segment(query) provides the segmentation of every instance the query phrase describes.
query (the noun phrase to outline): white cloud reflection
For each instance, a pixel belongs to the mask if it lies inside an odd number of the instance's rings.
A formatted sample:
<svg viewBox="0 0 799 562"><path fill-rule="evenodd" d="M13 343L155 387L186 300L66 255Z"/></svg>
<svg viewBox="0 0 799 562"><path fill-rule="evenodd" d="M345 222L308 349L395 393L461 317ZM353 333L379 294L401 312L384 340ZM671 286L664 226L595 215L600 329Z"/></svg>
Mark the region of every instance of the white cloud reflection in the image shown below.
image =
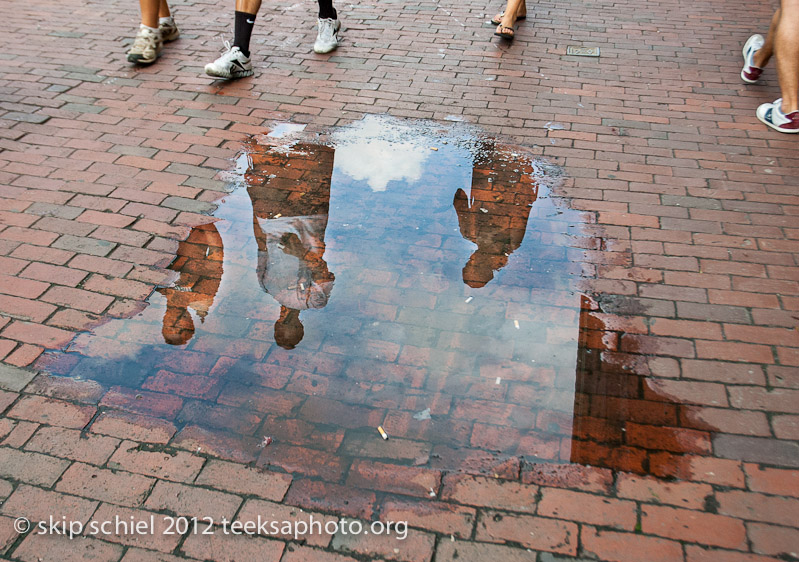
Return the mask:
<svg viewBox="0 0 799 562"><path fill-rule="evenodd" d="M368 116L355 128L349 129L337 138L334 163L335 169L357 181L365 181L374 192L384 192L391 181L405 181L411 183L421 180L425 162L430 156L430 148L421 144L422 140L408 126L394 125L388 130L385 121L372 116Z"/></svg>

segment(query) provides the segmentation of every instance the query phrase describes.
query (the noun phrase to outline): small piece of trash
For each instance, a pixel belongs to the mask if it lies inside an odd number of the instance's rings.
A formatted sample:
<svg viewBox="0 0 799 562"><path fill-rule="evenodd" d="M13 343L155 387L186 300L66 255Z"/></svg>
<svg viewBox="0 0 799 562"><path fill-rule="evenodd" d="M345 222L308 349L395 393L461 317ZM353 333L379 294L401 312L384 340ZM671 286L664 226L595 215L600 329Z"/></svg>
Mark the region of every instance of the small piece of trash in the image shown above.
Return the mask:
<svg viewBox="0 0 799 562"><path fill-rule="evenodd" d="M388 440L389 436L388 435L382 427L383 426L378 426L377 430L383 439L384 440Z"/></svg>
<svg viewBox="0 0 799 562"><path fill-rule="evenodd" d="M520 329L520 325L518 320L514 320L514 325L516 329Z"/></svg>
<svg viewBox="0 0 799 562"><path fill-rule="evenodd" d="M430 497L434 497L436 496L436 492L431 488L429 490L429 495Z"/></svg>
<svg viewBox="0 0 799 562"><path fill-rule="evenodd" d="M438 148L436 147L430 147L430 150L437 151L438 151Z"/></svg>
<svg viewBox="0 0 799 562"><path fill-rule="evenodd" d="M473 296L469 296L465 301L466 303L470 303L473 299L474 298Z"/></svg>
<svg viewBox="0 0 799 562"><path fill-rule="evenodd" d="M488 213L488 210L484 208L482 208L481 206L480 211L484 213Z"/></svg>
<svg viewBox="0 0 799 562"><path fill-rule="evenodd" d="M269 446L272 442L273 441L272 437L268 436L264 436L263 440L258 446L258 448L265 448Z"/></svg>
<svg viewBox="0 0 799 562"><path fill-rule="evenodd" d="M501 382L501 377L497 377L495 383L497 385L499 385Z"/></svg>
<svg viewBox="0 0 799 562"><path fill-rule="evenodd" d="M431 419L431 413L430 408L426 408L426 409L421 411L411 416L415 419L420 421L427 420Z"/></svg>

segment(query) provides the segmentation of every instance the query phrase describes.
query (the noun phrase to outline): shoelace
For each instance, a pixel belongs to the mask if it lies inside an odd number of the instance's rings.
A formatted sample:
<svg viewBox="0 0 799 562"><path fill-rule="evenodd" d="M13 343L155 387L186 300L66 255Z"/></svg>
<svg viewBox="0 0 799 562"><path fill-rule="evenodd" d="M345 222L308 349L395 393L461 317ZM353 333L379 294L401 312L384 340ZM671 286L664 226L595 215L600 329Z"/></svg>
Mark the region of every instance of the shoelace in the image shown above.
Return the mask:
<svg viewBox="0 0 799 562"><path fill-rule="evenodd" d="M321 23L321 27L320 34L323 39L329 41L333 38L335 34L334 29L334 23L329 19L323 19Z"/></svg>
<svg viewBox="0 0 799 562"><path fill-rule="evenodd" d="M134 40L133 47L134 49L138 48L142 50L150 45L151 41L156 44L157 40L153 33L147 33L141 32L136 35Z"/></svg>

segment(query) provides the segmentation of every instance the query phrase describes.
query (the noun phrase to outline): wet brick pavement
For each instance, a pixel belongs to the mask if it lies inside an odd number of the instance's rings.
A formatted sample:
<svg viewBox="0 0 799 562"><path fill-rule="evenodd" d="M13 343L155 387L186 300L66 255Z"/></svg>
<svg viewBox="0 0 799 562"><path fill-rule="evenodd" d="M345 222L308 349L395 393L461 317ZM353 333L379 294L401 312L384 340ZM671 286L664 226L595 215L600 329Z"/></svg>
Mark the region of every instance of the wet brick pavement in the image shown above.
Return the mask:
<svg viewBox="0 0 799 562"><path fill-rule="evenodd" d="M758 103L779 97L772 68L760 87L740 83L740 47L752 31L765 32L771 8L737 2L538 2L512 44L498 43L485 23L500 5L418 2L340 4L345 41L330 57L312 54L314 3L264 5L255 36L256 77L229 85L201 76L201 65L215 57L233 18L228 7L191 0L175 5L183 35L152 68L132 69L122 59L137 17L135 4L36 0L4 10L0 120L0 403L0 549L11 560L438 560L772 562L799 559L799 307L796 139L769 131L753 117ZM231 185L224 173L249 142L276 122L304 123L309 137L382 112L395 117L468 123L557 167L563 174L552 190L590 244L570 250L580 268L580 300L567 341L575 341L571 415L530 407L535 397L494 389L494 368L459 387L455 375L433 403L370 389L384 418L334 397L341 348L296 355L318 341L313 314L328 314L361 256L338 253L333 225L327 248L341 259L325 273L312 244L307 255L320 279L335 273L330 307L302 312L307 334L293 354L275 341L274 316L264 315L263 356L261 407L249 412L203 409L205 365L187 361L153 375L146 390L61 376L43 353L63 349L84 329L99 332L136 315L152 313L147 298L181 304L181 294L193 294L192 307L210 310L220 275L211 260L204 260L203 287L183 292L193 271L169 288L184 258L219 255L209 216ZM405 541L373 536L317 535L302 544L277 537L184 536L69 538L15 533L13 518L92 520L161 514L249 519L261 514L300 518L298 507L321 518L407 519L412 529ZM430 356L423 344L378 337L369 349L395 370L379 372L387 384L414 380L407 367ZM410 413L425 408L449 423L452 454L445 462L417 461L429 433ZM404 311L389 278L371 275L360 298L369 314L391 319ZM390 422L395 429L392 459L375 452L374 441L344 439L345 430ZM260 415L270 416L291 439L263 448L242 438ZM450 324L446 340L436 340L456 358L468 353L474 337ZM531 238L532 218L524 242L509 251L508 266L485 289L505 286ZM457 454L465 444L477 450L502 449L509 456L495 465ZM432 265L454 248L428 240L413 258ZM422 283L401 293L421 304L435 303L440 287ZM462 286L479 285L504 252L494 251L488 265L464 275ZM565 56L568 45L600 46L600 58ZM479 238L465 211L457 214L461 241ZM174 341L192 337L184 316L173 316ZM216 423L225 433L186 425L188 418ZM359 452L348 464L330 453L340 447ZM533 427L550 437L533 439L516 431ZM225 407L243 404L242 392L223 401ZM301 407L292 393L309 395ZM277 462L260 460L270 450Z"/></svg>

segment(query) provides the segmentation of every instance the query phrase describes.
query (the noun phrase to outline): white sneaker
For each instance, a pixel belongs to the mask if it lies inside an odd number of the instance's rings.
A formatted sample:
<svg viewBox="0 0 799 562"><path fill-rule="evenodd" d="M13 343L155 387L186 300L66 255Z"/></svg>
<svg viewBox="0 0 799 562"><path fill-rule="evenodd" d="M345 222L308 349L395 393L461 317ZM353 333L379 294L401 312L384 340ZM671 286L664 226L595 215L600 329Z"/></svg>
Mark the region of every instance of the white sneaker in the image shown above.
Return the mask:
<svg viewBox="0 0 799 562"><path fill-rule="evenodd" d="M753 84L758 81L764 69L754 66L754 56L758 50L762 48L764 44L764 40L763 35L755 34L748 39L743 48L744 65L741 73L741 77L743 81L749 84Z"/></svg>
<svg viewBox="0 0 799 562"><path fill-rule="evenodd" d="M328 53L336 49L338 45L337 33L340 29L341 25L338 19L327 18L323 19L318 19L318 34L314 46L314 52L321 54Z"/></svg>
<svg viewBox="0 0 799 562"><path fill-rule="evenodd" d="M236 45L232 47L228 41L224 41L226 51L215 61L206 65L205 70L206 74L214 77L230 79L245 77L253 75L253 68L250 58L246 57Z"/></svg>
<svg viewBox="0 0 799 562"><path fill-rule="evenodd" d="M788 114L783 113L782 108L782 100L781 98L772 103L766 103L759 106L755 112L759 120L770 127L781 132L794 134L799 133L799 111L794 111Z"/></svg>
<svg viewBox="0 0 799 562"><path fill-rule="evenodd" d="M154 31L147 27L141 26L137 34L133 44L127 55L127 60L132 63L144 65L154 63L162 51L163 43L160 31Z"/></svg>
<svg viewBox="0 0 799 562"><path fill-rule="evenodd" d="M180 32L173 18L171 18L167 21L161 21L159 24L159 30L161 33L163 43L164 42L170 42L176 40L180 36Z"/></svg>

